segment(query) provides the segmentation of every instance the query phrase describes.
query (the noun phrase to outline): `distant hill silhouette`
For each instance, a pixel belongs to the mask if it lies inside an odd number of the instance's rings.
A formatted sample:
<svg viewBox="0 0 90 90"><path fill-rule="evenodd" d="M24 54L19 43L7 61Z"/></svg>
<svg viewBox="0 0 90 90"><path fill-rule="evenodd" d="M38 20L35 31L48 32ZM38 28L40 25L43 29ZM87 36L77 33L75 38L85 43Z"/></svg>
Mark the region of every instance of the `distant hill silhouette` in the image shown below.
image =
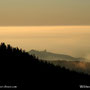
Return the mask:
<svg viewBox="0 0 90 90"><path fill-rule="evenodd" d="M12 48L10 45L6 45L3 43L1 43L0 48L0 86L2 85L17 86L19 88L25 88L29 89L33 88L33 89L37 88L38 90L41 89L49 89L53 88L53 89L55 88L56 90L62 88L79 88L79 85L89 85L90 83L90 76L82 73L77 73L73 71L69 71L68 69L62 68L58 66L54 66L53 64L48 63L45 61L41 61L39 60L35 57L31 55L30 55L24 51L20 49L16 48Z"/></svg>
<svg viewBox="0 0 90 90"><path fill-rule="evenodd" d="M57 54L49 52L45 51L47 50L42 51L32 50L28 52L30 55L34 55L40 59L45 60L55 61L56 60L61 60L74 61L82 61L86 59L82 58L77 58L67 55L61 54Z"/></svg>

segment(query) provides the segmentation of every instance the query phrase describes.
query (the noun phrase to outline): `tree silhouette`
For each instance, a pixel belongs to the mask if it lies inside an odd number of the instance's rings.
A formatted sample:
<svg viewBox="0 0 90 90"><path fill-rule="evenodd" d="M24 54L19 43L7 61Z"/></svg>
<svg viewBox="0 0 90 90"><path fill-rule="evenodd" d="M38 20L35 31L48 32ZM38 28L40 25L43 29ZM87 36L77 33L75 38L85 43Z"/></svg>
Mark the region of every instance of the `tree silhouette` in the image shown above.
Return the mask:
<svg viewBox="0 0 90 90"><path fill-rule="evenodd" d="M10 85L16 85L21 88L27 87L28 88L34 87L33 88L37 86L40 88L41 86L46 87L48 87L49 84L49 87L54 87L56 84L57 88L60 88L66 86L70 88L71 87L76 88L74 87L79 87L79 85L83 85L83 84L87 85L90 84L90 76L82 73L78 73L73 71L70 71L64 68L62 68L58 66L54 66L54 65L49 63L45 61L42 61L37 58L34 56L30 55L26 52L21 49L17 48L13 48L13 47L9 45L5 45L5 43L1 43L0 48L0 83L3 85L7 84Z"/></svg>

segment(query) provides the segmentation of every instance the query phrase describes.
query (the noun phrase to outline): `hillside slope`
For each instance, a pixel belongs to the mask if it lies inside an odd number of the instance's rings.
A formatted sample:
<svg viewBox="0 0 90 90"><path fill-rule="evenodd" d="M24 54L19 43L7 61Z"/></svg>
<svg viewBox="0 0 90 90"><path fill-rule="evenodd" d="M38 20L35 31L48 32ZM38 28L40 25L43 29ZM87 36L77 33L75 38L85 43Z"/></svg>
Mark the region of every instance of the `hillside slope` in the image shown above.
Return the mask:
<svg viewBox="0 0 90 90"><path fill-rule="evenodd" d="M60 66L55 66L49 63L41 61L34 57L35 56L30 55L24 51L21 50L17 48L13 48L9 45L6 46L3 42L0 46L0 85L8 85L12 86L14 85L18 87L19 88L31 88L29 89L37 87L37 89L44 88L48 89L49 87L52 88L58 89L66 87L69 88L79 88L79 85L84 85L82 84L86 85L90 84L90 76L82 73L77 73L73 71L70 71L64 68L58 67Z"/></svg>

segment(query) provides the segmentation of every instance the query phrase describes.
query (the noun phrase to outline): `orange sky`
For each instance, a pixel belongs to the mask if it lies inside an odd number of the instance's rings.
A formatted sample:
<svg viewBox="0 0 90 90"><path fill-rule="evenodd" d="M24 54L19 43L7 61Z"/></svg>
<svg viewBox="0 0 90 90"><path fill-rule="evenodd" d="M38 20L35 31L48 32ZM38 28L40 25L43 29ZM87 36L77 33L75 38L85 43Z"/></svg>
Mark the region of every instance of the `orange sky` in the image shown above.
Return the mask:
<svg viewBox="0 0 90 90"><path fill-rule="evenodd" d="M43 26L49 25L47 26L53 25L51 26L56 25L90 25L90 0L0 0L0 26L39 26L37 25L41 26L45 25Z"/></svg>
<svg viewBox="0 0 90 90"><path fill-rule="evenodd" d="M90 26L37 26L33 27L35 26L28 27L24 26L26 27L0 27L0 42L3 42L11 44L11 45L16 47L17 45L20 48L22 48L26 50L27 51L31 50L32 49L41 50L48 49L46 50L51 51L57 53L62 53L71 55L76 56L85 56L85 57L89 56L90 52L90 41L89 43L90 35Z"/></svg>

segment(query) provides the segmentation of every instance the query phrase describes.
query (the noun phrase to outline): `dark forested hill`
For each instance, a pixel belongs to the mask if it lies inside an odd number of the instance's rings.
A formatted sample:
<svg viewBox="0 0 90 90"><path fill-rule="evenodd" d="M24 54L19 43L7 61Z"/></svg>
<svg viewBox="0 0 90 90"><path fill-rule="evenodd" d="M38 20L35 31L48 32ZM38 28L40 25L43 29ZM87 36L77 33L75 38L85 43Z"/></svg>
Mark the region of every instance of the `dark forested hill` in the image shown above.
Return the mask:
<svg viewBox="0 0 90 90"><path fill-rule="evenodd" d="M64 68L62 68L58 66L54 66L53 64L47 63L48 62L38 60L37 58L31 55L30 55L24 51L17 48L13 48L9 45L6 46L4 43L1 43L0 48L0 86L8 85L9 86L17 86L17 88L31 88L35 89L33 88L41 89L45 88L47 89L51 88L55 88L56 90L60 88L79 88L79 85L89 85L90 83L90 76L88 75L86 75L82 73L77 73L73 71L70 71Z"/></svg>

